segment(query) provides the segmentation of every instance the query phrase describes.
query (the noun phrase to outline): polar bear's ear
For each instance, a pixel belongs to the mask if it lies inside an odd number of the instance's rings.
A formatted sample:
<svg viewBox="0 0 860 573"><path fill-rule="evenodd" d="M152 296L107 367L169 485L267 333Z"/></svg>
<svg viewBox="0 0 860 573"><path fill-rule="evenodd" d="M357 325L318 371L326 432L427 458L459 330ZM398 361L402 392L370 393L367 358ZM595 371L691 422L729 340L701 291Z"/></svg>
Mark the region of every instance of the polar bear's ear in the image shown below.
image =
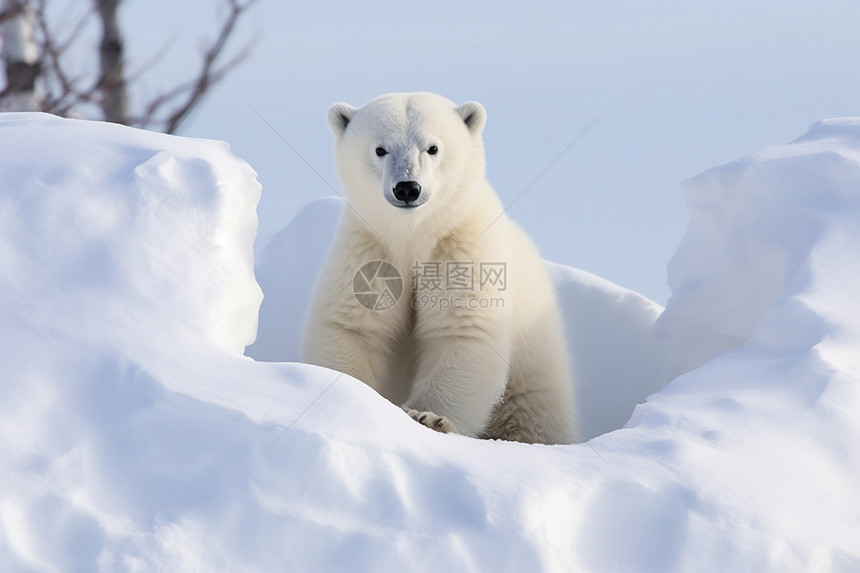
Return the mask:
<svg viewBox="0 0 860 573"><path fill-rule="evenodd" d="M327 121L330 129L336 137L342 136L356 111L355 107L346 103L335 103L328 109L327 116Z"/></svg>
<svg viewBox="0 0 860 573"><path fill-rule="evenodd" d="M479 102L468 102L457 107L456 110L472 134L477 135L481 133L486 123L486 110Z"/></svg>

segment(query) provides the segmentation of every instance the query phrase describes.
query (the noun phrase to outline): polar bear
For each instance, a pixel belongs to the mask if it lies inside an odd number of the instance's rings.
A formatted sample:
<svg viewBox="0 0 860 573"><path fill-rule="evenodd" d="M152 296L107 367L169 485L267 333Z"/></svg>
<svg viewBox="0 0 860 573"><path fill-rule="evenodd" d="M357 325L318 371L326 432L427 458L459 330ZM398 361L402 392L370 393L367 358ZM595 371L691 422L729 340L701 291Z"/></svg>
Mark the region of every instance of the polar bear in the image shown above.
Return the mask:
<svg viewBox="0 0 860 573"><path fill-rule="evenodd" d="M319 281L306 326L303 351L305 361L347 373L372 387L422 424L440 432L484 438L548 444L571 443L576 433L569 364L555 293L544 264L530 238L506 216L503 205L486 179L482 130L487 119L484 107L475 101L459 105L430 93L393 93L376 98L359 108L337 102L327 111L328 124L335 137L335 162L347 205Z"/></svg>

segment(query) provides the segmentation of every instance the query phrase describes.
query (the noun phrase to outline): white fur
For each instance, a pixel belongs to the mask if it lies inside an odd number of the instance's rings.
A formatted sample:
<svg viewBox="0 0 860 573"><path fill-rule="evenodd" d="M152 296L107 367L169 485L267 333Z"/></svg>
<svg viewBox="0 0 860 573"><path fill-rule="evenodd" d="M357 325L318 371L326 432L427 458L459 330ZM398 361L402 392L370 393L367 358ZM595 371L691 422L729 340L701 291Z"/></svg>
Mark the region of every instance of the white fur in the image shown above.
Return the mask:
<svg viewBox="0 0 860 573"><path fill-rule="evenodd" d="M547 443L570 443L575 433L569 369L555 294L543 264L529 237L504 214L504 208L485 177L485 159L481 133L487 117L483 107L475 102L458 106L438 95L422 93L382 95L358 109L346 104L333 104L327 116L335 138L335 160L348 204L321 278L306 330L305 361L339 370L367 383L425 425L444 432L454 431L469 436ZM445 309L421 304L424 291L412 292L413 265L424 262L473 262L476 276L475 289L437 292L451 304ZM377 260L386 261L396 266L404 280L404 293L392 308L372 312L361 305L353 294L353 278L362 264ZM417 181L421 186L420 207L397 208L393 189L398 181ZM506 263L507 286L503 289L488 284L478 290L479 264ZM496 301L494 308L482 308L491 297ZM377 146L388 151L382 158L376 155ZM427 152L433 145L439 149L435 155Z"/></svg>

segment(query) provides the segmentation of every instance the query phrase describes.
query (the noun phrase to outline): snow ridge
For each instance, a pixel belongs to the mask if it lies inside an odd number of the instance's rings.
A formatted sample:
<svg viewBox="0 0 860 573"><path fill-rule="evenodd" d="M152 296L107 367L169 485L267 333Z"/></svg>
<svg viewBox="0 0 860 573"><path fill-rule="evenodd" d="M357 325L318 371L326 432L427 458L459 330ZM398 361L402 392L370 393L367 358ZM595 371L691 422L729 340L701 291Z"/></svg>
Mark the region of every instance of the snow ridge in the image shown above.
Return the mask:
<svg viewBox="0 0 860 573"><path fill-rule="evenodd" d="M0 561L4 571L300 570L433 571L853 571L860 569L860 452L860 365L856 350L860 336L860 119L821 121L804 137L712 170L686 183L690 226L670 266L672 297L655 329L662 343L647 334L661 309L648 300L582 271L551 265L581 377L587 381L591 441L552 447L476 440L428 431L356 379L300 363L255 361L241 353L261 328L250 354L275 361L296 350L299 317L341 206L335 199L313 204L266 250L257 270L267 301L254 279L252 247L260 187L251 168L220 143L166 136L108 124L63 120L39 114L0 115ZM674 380L660 390L667 354Z"/></svg>

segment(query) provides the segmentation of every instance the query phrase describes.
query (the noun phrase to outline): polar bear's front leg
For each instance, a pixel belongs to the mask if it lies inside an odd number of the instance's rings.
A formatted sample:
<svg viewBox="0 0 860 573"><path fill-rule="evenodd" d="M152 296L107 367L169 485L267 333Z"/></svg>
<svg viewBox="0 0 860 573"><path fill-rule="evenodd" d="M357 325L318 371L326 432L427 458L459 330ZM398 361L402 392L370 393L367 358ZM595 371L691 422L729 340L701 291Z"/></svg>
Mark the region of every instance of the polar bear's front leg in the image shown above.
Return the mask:
<svg viewBox="0 0 860 573"><path fill-rule="evenodd" d="M424 424L434 428L435 416L447 419L443 426L464 435L476 437L485 429L494 406L503 394L507 381L510 360L511 336L507 315L494 309L477 309L469 312L460 309L446 311L430 310L419 313L416 335L419 355L418 369L409 398L404 405L404 409L417 411L419 417L426 414Z"/></svg>
<svg viewBox="0 0 860 573"><path fill-rule="evenodd" d="M380 337L372 333L353 330L334 322L309 322L307 339L313 343L306 344L303 358L305 362L329 368L350 375L380 392L388 356L385 342L377 342Z"/></svg>
<svg viewBox="0 0 860 573"><path fill-rule="evenodd" d="M394 306L380 311L370 309L358 299L355 289L356 276L366 264L386 260L386 251L378 242L378 237L348 208L343 216L336 239L317 286L317 290L306 325L303 353L303 361L343 372L365 383L381 394L386 395L385 388L392 351L399 333L405 330L411 311L407 301L400 298ZM380 288L379 284L374 283L374 288Z"/></svg>

